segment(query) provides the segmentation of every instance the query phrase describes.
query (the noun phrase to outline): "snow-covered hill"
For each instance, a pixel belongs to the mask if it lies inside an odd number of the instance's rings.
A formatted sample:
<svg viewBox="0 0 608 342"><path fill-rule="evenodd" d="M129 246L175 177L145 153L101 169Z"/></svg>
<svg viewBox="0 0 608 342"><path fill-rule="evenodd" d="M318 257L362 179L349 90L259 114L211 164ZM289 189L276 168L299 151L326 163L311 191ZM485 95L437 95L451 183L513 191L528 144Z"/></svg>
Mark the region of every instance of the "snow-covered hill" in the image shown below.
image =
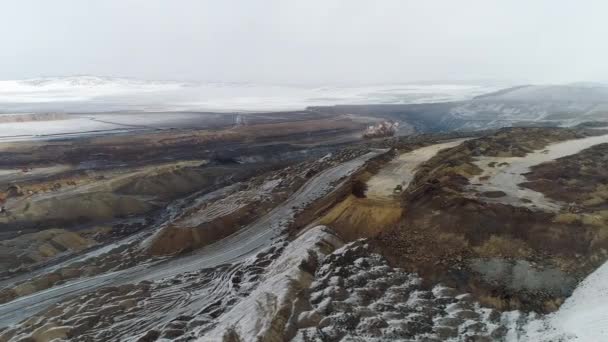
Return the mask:
<svg viewBox="0 0 608 342"><path fill-rule="evenodd" d="M608 121L608 86L599 84L570 84L562 85L520 86L476 97L472 100L452 108L443 121L447 127L464 130L469 129L485 129L524 124L541 124L561 126L573 126L586 121Z"/></svg>

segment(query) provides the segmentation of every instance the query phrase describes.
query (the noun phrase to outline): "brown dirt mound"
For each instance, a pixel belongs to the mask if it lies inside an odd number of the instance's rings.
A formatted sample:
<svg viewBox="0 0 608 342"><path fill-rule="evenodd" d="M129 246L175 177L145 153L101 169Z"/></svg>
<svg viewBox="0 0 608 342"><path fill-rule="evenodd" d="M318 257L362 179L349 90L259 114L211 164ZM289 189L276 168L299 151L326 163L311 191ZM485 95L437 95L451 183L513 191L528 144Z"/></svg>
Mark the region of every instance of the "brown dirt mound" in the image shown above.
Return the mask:
<svg viewBox="0 0 608 342"><path fill-rule="evenodd" d="M165 255L178 253L188 251L199 248L219 240L236 232L243 225L250 222L256 216L257 208L250 204L226 216L220 217L212 221L196 227L189 227L169 226L160 231L153 239L146 251L152 255Z"/></svg>
<svg viewBox="0 0 608 342"><path fill-rule="evenodd" d="M402 214L402 210L398 201L381 201L364 198L358 198L353 195L350 195L341 202L335 206L324 216L319 221L320 224L330 226L344 238L348 241L362 237L374 237L381 233L395 226L399 221Z"/></svg>

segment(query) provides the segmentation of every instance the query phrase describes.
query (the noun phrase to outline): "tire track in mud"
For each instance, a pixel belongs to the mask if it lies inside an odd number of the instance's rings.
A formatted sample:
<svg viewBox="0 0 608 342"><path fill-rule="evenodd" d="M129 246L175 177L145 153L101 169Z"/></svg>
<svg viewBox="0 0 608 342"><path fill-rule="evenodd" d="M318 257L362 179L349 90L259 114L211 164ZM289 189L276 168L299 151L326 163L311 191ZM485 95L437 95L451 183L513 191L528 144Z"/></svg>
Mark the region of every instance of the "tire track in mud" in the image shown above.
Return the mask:
<svg viewBox="0 0 608 342"><path fill-rule="evenodd" d="M90 339L94 340L102 338L108 341L136 341L147 332L156 331L161 337L168 333L178 334L185 339L200 330L195 328L200 326L187 322L205 316L208 320L205 330L217 324L213 320L237 303L238 299L247 295L257 284L257 275L265 271L265 267L282 251L282 247L272 247L266 251L241 263L232 265L228 264L222 265L215 268L186 273L176 278L165 279L154 286L149 296L141 300L136 311L126 312L115 316L112 323L97 327L81 334L78 338L84 340ZM246 283L244 287L240 285L246 277ZM79 301L74 299L73 303L77 305ZM182 333L177 332L182 325ZM171 334L172 339L179 337Z"/></svg>
<svg viewBox="0 0 608 342"><path fill-rule="evenodd" d="M136 340L148 331L156 331L171 330L175 334L174 321L187 321L203 313L212 318L219 315L233 302L232 298L240 297L239 289L234 286L232 280L238 272L242 272L249 264L238 264L236 265L221 265L213 269L205 269L198 272L187 273L176 278L166 279L156 284L152 285L149 293L141 292L136 296L132 292L109 298L106 302L95 303L94 308L81 309L89 300L87 295L80 296L66 303L50 310L53 315L42 315L38 325L51 322L65 324L66 320L70 322L71 317L64 317L66 312L81 311L81 316L97 316L99 322L94 327L79 332L77 336L73 336L72 340L79 341L92 341L96 340L115 341ZM133 308L122 311L108 311L107 307L119 305L130 298L138 302ZM104 289L100 289L94 296L103 297ZM58 321L56 317L63 317L63 321Z"/></svg>

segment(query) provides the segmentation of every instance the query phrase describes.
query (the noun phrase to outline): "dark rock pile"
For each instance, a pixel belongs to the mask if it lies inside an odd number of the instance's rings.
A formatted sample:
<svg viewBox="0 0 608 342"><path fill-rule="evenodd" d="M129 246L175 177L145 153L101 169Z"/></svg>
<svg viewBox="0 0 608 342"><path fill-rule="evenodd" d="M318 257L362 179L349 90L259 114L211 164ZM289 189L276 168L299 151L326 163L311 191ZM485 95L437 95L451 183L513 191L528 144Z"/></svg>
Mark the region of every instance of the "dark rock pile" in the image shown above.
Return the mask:
<svg viewBox="0 0 608 342"><path fill-rule="evenodd" d="M460 341L499 341L504 339L511 322L497 311L480 307L473 299L472 295L458 293L455 289L439 285L427 290L423 288L421 280L418 276L390 266L382 256L370 252L369 247L363 240L358 240L339 249L324 259L315 274L315 280L311 286L310 300L313 310L300 314L300 328L293 341L429 341L455 340Z"/></svg>

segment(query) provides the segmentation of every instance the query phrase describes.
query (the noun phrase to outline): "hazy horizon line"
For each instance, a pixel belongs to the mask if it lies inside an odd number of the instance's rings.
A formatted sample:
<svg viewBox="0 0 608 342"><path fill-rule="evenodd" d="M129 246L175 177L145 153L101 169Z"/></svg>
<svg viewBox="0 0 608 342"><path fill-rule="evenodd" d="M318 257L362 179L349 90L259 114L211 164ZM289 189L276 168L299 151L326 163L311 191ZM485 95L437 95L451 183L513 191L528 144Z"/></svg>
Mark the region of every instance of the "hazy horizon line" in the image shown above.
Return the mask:
<svg viewBox="0 0 608 342"><path fill-rule="evenodd" d="M202 79L190 78L144 78L127 75L111 74L75 73L77 74L42 74L38 76L13 78L0 78L0 81L24 81L42 79L88 77L95 77L104 79L118 79L157 82L189 83L212 84L216 83L220 84L249 84L272 85L301 86L323 86L327 85L346 86L362 86L385 85L408 85L406 84L419 85L456 84L470 85L485 84L532 85L561 85L583 83L588 83L607 84L608 82L596 80L576 80L564 82L535 82L528 80L518 80L483 78L459 79L428 79L406 80L382 81L342 82L338 81L316 82L266 82L246 80L237 81L229 80Z"/></svg>

